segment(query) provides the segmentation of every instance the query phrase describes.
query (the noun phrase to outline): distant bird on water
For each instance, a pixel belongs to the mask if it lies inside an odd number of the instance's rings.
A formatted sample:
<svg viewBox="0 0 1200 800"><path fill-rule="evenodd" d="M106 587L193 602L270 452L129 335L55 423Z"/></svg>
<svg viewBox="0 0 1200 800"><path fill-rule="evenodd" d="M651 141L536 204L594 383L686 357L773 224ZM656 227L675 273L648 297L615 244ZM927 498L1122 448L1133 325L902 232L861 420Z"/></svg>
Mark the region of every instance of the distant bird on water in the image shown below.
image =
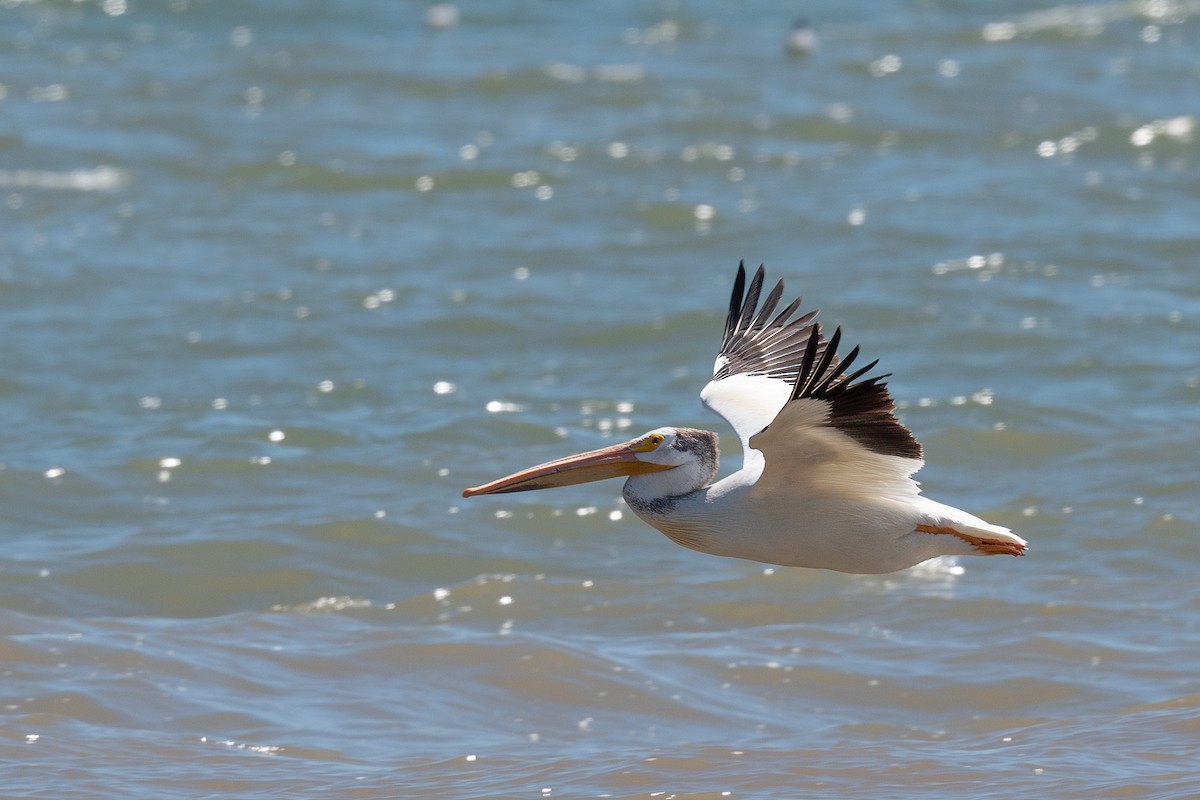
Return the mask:
<svg viewBox="0 0 1200 800"><path fill-rule="evenodd" d="M786 52L790 55L804 57L811 55L818 49L818 38L815 30L811 24L805 20L798 20L789 32L784 43Z"/></svg>
<svg viewBox="0 0 1200 800"><path fill-rule="evenodd" d="M428 28L438 30L454 27L459 21L459 13L457 8L452 2L438 2L430 5L425 11L425 23Z"/></svg>
<svg viewBox="0 0 1200 800"><path fill-rule="evenodd" d="M759 307L765 274L761 265L747 288L744 264L739 266L713 378L700 393L703 404L726 419L742 441L743 468L712 484L718 465L718 435L710 431L663 426L627 442L545 463L463 492L463 497L543 489L627 475L623 498L639 517L677 543L702 552L780 565L830 569L848 573L886 573L942 555L1024 555L1027 543L1008 529L922 496L912 476L923 464L921 445L897 419L883 375L864 377L878 362L850 371L860 351L857 346L839 359L840 327L826 340L814 310L795 317L801 297L773 316L784 292L780 280Z"/></svg>

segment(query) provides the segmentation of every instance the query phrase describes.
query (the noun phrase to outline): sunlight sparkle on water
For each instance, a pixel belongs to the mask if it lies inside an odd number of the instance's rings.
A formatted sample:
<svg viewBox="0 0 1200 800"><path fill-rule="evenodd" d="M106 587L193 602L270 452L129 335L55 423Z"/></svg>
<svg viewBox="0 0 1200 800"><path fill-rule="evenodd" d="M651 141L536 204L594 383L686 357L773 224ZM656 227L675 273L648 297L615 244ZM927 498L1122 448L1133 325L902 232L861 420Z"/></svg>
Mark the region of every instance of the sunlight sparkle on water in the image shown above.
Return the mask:
<svg viewBox="0 0 1200 800"><path fill-rule="evenodd" d="M9 188L30 188L87 191L106 191L121 188L129 182L130 178L128 173L118 168L106 166L99 166L91 169L84 168L63 172L24 169L14 170L0 170L0 187Z"/></svg>
<svg viewBox="0 0 1200 800"><path fill-rule="evenodd" d="M1195 118L1187 115L1168 119L1156 120L1138 127L1130 136L1130 142L1137 147L1144 147L1153 143L1156 138L1165 137L1181 143L1190 143L1195 129Z"/></svg>
<svg viewBox="0 0 1200 800"><path fill-rule="evenodd" d="M535 170L527 170L519 172L513 174L510 180L511 184L514 188L524 188L536 186L540 183L541 177L539 172Z"/></svg>
<svg viewBox="0 0 1200 800"><path fill-rule="evenodd" d="M899 72L902 67L902 60L900 56L891 54L882 57L872 62L869 66L868 71L874 77L881 77Z"/></svg>
<svg viewBox="0 0 1200 800"><path fill-rule="evenodd" d="M629 153L629 147L625 142L615 141L608 145L607 152L610 157L616 159L624 159Z"/></svg>

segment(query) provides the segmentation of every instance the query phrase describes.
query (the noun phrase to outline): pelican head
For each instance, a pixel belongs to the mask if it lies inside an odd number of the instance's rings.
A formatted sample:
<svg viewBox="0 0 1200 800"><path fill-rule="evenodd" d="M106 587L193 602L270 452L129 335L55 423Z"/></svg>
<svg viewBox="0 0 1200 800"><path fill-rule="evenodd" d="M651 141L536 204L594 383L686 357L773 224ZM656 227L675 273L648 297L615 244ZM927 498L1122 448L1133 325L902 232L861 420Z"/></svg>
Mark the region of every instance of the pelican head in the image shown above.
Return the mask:
<svg viewBox="0 0 1200 800"><path fill-rule="evenodd" d="M667 497L689 493L703 487L715 475L718 463L717 436L712 432L687 428L662 427L623 443L544 463L480 486L464 489L463 497L526 491L565 486L624 476L629 478L626 494L632 489L641 497Z"/></svg>

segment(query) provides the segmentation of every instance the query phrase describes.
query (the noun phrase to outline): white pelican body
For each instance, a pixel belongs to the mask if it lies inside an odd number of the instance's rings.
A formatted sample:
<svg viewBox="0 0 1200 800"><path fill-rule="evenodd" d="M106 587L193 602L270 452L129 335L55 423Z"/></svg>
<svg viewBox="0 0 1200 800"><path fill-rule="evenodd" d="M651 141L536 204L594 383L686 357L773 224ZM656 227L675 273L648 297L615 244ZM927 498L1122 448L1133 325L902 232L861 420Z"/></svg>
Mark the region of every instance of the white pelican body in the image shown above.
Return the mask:
<svg viewBox="0 0 1200 800"><path fill-rule="evenodd" d="M922 496L912 476L923 464L921 446L893 414L894 405L881 376L859 380L876 362L848 374L859 348L838 360L839 329L826 341L812 311L792 320L799 298L771 320L784 288L781 280L758 309L765 270L760 267L746 292L744 267L740 265L713 380L700 392L703 403L730 422L743 443L743 468L712 484L718 465L717 434L689 428L662 427L628 442L543 464L463 492L465 497L546 488L627 475L623 496L634 513L677 543L699 551L781 565L831 569L851 573L881 573L902 569L940 555L1024 555L1027 543L1009 530Z"/></svg>

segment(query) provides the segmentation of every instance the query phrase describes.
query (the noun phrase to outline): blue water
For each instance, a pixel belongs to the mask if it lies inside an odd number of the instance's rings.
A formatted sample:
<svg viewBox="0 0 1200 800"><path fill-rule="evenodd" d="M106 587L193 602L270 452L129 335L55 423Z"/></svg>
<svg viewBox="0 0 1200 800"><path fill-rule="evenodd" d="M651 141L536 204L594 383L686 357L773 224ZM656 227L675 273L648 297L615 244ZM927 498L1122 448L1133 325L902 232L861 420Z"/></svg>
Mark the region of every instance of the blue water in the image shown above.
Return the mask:
<svg viewBox="0 0 1200 800"><path fill-rule="evenodd" d="M0 793L6 797L663 797L1182 798L1200 794L1200 601L1194 571L1200 555L1200 315L1196 4L804 3L460 3L457 25L431 30L419 3L41 2L0 3L0 397L6 420L0 464ZM925 445L927 493L1014 529L1032 543L1027 558L939 560L896 575L866 577L768 567L679 549L628 512L617 482L462 501L461 488L669 423L720 430L726 471L738 463L738 440L697 402L717 347L738 260L762 263L886 371L903 420ZM783 40L800 14L812 23L820 44L807 58L786 54Z"/></svg>

